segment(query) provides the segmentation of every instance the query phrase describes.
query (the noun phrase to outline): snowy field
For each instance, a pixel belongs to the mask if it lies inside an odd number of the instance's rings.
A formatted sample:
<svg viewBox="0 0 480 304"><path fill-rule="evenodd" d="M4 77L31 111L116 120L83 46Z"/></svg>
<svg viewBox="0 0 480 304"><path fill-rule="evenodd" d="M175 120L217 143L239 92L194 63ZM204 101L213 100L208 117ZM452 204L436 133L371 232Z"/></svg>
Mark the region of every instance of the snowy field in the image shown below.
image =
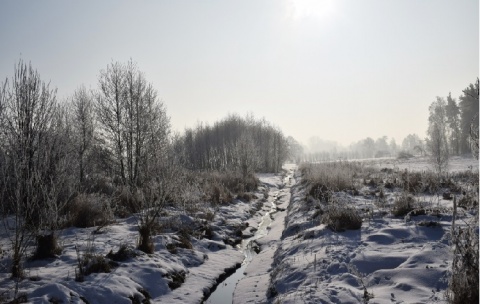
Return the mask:
<svg viewBox="0 0 480 304"><path fill-rule="evenodd" d="M428 157L412 157L414 158L406 159L386 158L374 159L362 160L362 162L366 164L371 165L377 168L389 168L403 170L422 171L426 171L433 170L433 168ZM448 172L459 172L468 170L479 171L479 161L472 157L467 157L453 156L449 158Z"/></svg>
<svg viewBox="0 0 480 304"><path fill-rule="evenodd" d="M297 183L292 189L292 199L286 220L286 226L279 249L276 253L271 281L269 302L278 303L445 303L444 293L448 285L448 279L453 256L449 241L452 218L452 200L443 199L442 195L419 193L414 197L422 206L425 211L423 215L415 216L393 216L391 212L395 201L402 190L397 188L385 189L384 200L380 203L377 190L365 185L356 196L345 193L334 193L335 200L358 210L363 220L361 229L341 232L334 232L321 222L318 213L320 203L316 200L308 197L309 186L302 182L302 176L297 172ZM387 168L420 172L430 167L425 158L402 161L384 159L379 162L367 161L365 165L379 168ZM478 172L478 160L455 158L450 163L452 172L471 171ZM463 224L473 216L479 216L459 208L457 222Z"/></svg>
<svg viewBox="0 0 480 304"><path fill-rule="evenodd" d="M384 189L384 199L380 202L377 189L365 184L357 195L341 192L333 193L335 200L357 209L362 217L362 229L334 232L318 217L320 202L308 196L309 186L293 164L284 168L287 175L259 174L261 183L252 201L247 203L237 199L232 204L220 206L208 223L211 228L211 235L195 235L190 238L191 247L182 240L181 229L187 227L193 231L207 224L206 213L215 211L206 203L202 213L186 215L177 209L167 208L162 219L164 229L154 237L155 253L147 254L135 249L138 238L138 223L134 216L122 219L102 228L70 228L59 231L59 241L64 251L56 258L38 261L25 261L26 279L16 282L10 279L11 252L8 236L10 232L4 230L1 240L0 300L10 299L18 288L17 295L25 295L27 303L202 303L225 274L240 266L245 257L236 244L242 239L253 236L262 219L275 201L278 208L267 228L268 232L256 241L261 250L245 268L243 277L237 284L233 294L233 303L443 303L452 261L449 233L452 221L452 200L443 199L441 195L418 193L415 197L427 212L418 216L392 216L392 206L402 190L397 188ZM417 158L407 161L387 159L365 162L365 167L384 168L422 172L428 169L427 158ZM76 280L79 258L88 255L104 259L112 265L110 272L85 275L83 283ZM478 162L473 159L452 158L450 165L451 172L472 171L478 172ZM460 225L475 215L459 207L457 221ZM124 259L116 260L108 257L108 252L117 253L122 246L128 254ZM33 246L27 255L31 257Z"/></svg>

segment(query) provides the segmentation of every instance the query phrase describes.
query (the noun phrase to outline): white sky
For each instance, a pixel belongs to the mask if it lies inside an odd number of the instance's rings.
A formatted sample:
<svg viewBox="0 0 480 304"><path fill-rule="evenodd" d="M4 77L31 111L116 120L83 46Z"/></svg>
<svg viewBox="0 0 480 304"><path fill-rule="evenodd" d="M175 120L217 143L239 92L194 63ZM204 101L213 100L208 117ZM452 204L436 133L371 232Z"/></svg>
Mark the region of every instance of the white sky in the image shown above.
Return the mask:
<svg viewBox="0 0 480 304"><path fill-rule="evenodd" d="M58 99L69 97L80 84L96 89L99 71L113 61L126 62L131 57L145 73L148 81L153 83L167 107L173 129L180 131L201 121L212 123L231 113L245 114L250 111L258 118L264 117L289 135L306 144L312 135L346 145L369 136L375 139L384 135L396 138L398 144L408 133L416 133L423 137L427 128L428 106L439 96L447 96L450 91L456 99L469 83L473 83L479 75L479 6L476 0L367 0L175 1L19 1L0 1L0 78L12 77L14 64L21 58L31 62L45 80L58 89Z"/></svg>

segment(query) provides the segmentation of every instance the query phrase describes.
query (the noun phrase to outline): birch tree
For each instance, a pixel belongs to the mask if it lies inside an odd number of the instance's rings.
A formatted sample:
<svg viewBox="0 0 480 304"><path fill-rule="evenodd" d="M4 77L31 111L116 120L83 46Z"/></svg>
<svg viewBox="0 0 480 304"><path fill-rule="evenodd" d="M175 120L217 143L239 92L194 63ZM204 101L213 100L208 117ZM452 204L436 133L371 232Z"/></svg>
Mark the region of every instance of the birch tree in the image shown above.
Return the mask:
<svg viewBox="0 0 480 304"><path fill-rule="evenodd" d="M158 100L157 93L151 84L147 83L144 75L138 69L135 63L131 61L125 65L118 63L112 63L100 74L100 89L97 95L98 120L106 143L115 156L115 171L122 184L132 189L139 187L149 179L145 174L151 165L159 162L166 147L170 130L170 124L163 103Z"/></svg>
<svg viewBox="0 0 480 304"><path fill-rule="evenodd" d="M449 154L447 134L446 102L443 98L437 97L437 100L430 105L429 112L430 112L427 144L430 152L431 161L436 171L440 174L446 170L448 166Z"/></svg>

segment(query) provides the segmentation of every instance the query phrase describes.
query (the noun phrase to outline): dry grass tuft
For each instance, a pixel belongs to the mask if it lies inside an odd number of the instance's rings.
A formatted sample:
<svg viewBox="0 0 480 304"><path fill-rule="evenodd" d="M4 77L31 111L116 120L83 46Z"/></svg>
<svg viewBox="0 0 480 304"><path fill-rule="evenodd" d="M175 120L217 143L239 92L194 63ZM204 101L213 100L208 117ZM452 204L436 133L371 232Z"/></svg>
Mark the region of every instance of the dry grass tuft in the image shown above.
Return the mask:
<svg viewBox="0 0 480 304"><path fill-rule="evenodd" d="M322 223L326 224L331 230L337 232L341 232L347 230L356 230L361 228L362 224L362 218L354 207L349 207L343 204L332 204L327 207L325 212L322 217Z"/></svg>

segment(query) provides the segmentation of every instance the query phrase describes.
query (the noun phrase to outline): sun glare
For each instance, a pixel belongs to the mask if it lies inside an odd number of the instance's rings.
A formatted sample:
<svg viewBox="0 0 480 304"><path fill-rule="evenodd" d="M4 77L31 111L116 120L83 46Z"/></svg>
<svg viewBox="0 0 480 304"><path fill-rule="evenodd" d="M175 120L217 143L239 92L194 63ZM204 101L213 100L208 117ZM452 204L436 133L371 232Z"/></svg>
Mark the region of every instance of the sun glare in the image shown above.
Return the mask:
<svg viewBox="0 0 480 304"><path fill-rule="evenodd" d="M300 21L306 19L311 19L322 20L332 15L335 9L334 4L334 0L290 0L288 4L290 17L294 20Z"/></svg>

